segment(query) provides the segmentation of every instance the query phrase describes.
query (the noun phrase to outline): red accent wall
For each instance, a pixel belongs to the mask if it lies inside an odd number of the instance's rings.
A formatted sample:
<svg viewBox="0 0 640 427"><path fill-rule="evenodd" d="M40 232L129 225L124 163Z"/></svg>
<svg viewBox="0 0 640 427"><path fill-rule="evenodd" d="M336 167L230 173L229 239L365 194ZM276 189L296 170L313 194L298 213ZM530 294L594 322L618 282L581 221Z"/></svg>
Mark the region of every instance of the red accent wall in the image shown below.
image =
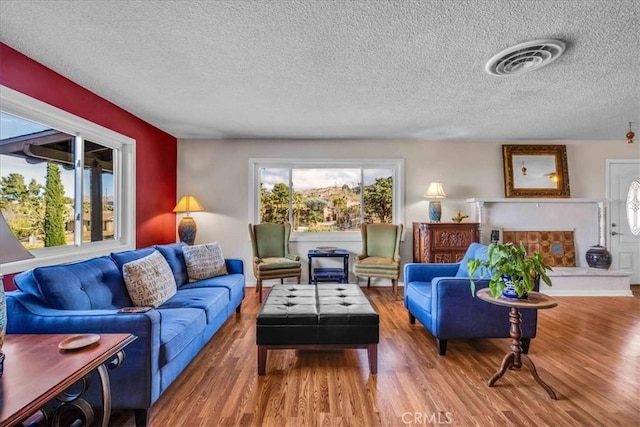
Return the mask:
<svg viewBox="0 0 640 427"><path fill-rule="evenodd" d="M136 247L175 242L176 229L175 216L172 212L176 202L177 138L157 128L59 74L0 42L0 84L127 136L136 140Z"/></svg>

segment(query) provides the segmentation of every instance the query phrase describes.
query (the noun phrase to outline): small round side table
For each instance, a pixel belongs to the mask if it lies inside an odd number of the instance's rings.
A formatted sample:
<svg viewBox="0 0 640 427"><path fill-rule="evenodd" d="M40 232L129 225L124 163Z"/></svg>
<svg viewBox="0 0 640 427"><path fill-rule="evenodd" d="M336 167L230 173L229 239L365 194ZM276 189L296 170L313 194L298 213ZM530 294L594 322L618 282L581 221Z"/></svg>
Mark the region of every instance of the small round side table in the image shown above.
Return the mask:
<svg viewBox="0 0 640 427"><path fill-rule="evenodd" d="M500 297L494 298L491 294L489 288L480 289L476 294L477 297L486 302L510 308L509 318L510 326L510 336L512 340L510 351L503 359L499 370L489 379L488 384L490 387L494 385L496 381L502 377L508 369L520 369L523 364L528 367L533 377L545 389L552 400L557 400L554 390L540 378L533 363L529 357L522 352L521 341L522 334L520 308L535 309L546 309L556 307L558 304L554 299L544 294L534 291L529 291L527 299L520 299Z"/></svg>

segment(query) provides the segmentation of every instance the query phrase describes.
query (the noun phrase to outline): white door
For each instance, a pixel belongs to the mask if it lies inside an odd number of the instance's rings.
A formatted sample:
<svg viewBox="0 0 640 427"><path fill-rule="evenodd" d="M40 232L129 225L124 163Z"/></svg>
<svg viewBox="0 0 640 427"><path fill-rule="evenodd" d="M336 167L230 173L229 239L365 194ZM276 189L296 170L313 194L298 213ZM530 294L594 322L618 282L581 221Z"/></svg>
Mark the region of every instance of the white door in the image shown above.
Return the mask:
<svg viewBox="0 0 640 427"><path fill-rule="evenodd" d="M631 284L640 284L640 160L630 159L628 160L607 160L608 178L607 198L610 202L609 222L608 227L609 234L608 238L612 259L612 268L632 271Z"/></svg>

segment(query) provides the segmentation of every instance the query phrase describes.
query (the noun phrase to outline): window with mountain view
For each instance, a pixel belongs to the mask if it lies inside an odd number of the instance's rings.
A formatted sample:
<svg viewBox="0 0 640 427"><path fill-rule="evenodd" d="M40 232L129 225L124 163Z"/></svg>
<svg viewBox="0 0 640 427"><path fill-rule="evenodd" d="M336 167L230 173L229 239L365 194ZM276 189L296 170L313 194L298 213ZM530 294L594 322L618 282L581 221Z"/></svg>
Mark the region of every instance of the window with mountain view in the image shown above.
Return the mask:
<svg viewBox="0 0 640 427"><path fill-rule="evenodd" d="M280 223L284 221L291 223L294 233L330 233L339 232L359 234L362 223L392 223L398 219L393 215L398 215L399 181L401 162L380 160L373 162L364 161L338 165L336 161L325 161L315 160L311 166L300 160L284 162L290 164L289 168L278 165L270 166L256 162L256 181L259 193L257 222L271 222Z"/></svg>

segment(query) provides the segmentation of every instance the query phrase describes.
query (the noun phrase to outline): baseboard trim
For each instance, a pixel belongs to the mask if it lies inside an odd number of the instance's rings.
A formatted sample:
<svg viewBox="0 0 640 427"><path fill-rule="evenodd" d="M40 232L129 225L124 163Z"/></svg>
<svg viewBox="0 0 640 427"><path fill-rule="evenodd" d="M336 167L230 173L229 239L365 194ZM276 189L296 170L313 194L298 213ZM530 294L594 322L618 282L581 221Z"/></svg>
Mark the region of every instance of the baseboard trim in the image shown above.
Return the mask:
<svg viewBox="0 0 640 427"><path fill-rule="evenodd" d="M610 290L612 291L604 290L560 290L556 291L550 290L544 290L544 294L551 296L569 296L592 297L633 297L633 294L631 290Z"/></svg>

